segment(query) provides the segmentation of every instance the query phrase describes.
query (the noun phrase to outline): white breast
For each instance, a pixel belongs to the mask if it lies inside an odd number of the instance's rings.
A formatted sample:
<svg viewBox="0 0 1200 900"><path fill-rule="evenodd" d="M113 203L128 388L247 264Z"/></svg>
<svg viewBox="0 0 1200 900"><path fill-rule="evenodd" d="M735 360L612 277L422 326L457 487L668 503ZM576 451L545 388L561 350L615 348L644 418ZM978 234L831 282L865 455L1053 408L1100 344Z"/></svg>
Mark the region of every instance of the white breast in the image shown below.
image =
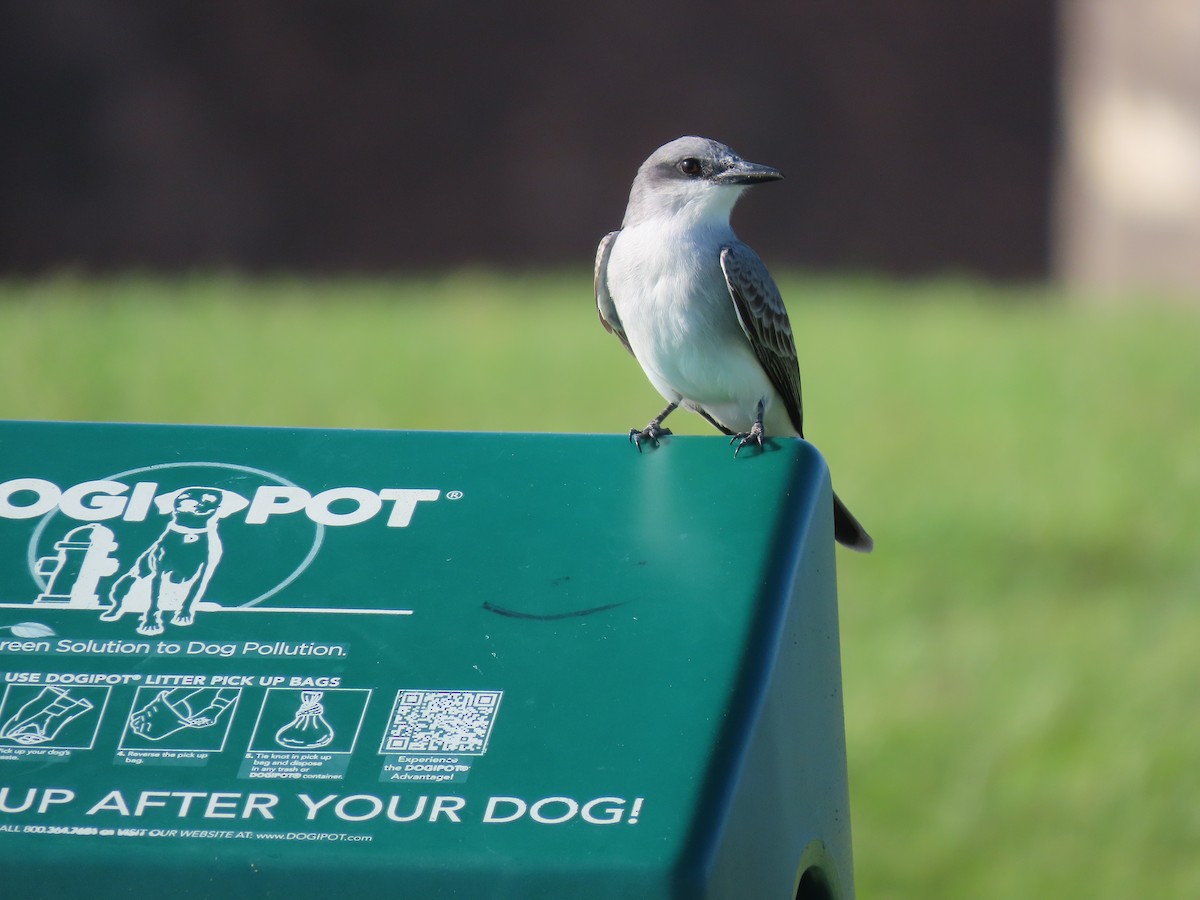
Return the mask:
<svg viewBox="0 0 1200 900"><path fill-rule="evenodd" d="M750 427L760 398L773 406L774 391L742 330L720 266L719 247L734 238L731 230L693 229L681 232L655 221L621 230L614 244L607 266L607 284L632 350L655 388L669 401L705 411L728 428L745 431Z"/></svg>

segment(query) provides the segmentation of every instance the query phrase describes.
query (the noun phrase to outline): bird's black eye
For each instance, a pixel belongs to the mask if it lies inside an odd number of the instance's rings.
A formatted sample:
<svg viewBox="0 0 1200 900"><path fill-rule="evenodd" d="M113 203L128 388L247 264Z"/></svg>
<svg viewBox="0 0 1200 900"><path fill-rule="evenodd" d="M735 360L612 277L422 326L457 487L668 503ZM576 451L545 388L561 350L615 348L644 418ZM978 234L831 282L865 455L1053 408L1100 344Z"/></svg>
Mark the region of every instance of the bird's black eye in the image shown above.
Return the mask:
<svg viewBox="0 0 1200 900"><path fill-rule="evenodd" d="M686 176L692 177L701 174L702 170L702 165L698 159L689 157L680 161L677 167L680 172Z"/></svg>

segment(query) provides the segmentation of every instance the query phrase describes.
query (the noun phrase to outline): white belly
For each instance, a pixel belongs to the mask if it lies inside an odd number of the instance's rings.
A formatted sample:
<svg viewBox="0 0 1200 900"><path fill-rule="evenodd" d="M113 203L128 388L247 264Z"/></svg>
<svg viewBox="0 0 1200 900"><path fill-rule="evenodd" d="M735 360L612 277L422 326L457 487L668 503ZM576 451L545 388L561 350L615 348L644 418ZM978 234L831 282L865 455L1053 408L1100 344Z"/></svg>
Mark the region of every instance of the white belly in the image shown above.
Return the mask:
<svg viewBox="0 0 1200 900"><path fill-rule="evenodd" d="M674 253L654 253L653 248L664 243L645 240L645 236L623 231L615 241L607 267L607 284L631 348L652 384L666 400L705 413L732 431L747 431L752 426L760 400L765 404L767 434L795 434L785 410L740 325L715 251L705 252L674 240L669 243Z"/></svg>

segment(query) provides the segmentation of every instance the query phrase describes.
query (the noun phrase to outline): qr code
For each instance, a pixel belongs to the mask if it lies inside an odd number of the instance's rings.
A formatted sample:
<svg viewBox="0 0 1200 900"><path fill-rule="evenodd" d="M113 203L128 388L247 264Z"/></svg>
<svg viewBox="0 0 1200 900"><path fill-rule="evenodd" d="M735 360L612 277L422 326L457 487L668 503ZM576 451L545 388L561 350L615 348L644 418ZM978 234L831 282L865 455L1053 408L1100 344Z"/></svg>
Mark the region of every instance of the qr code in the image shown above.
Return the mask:
<svg viewBox="0 0 1200 900"><path fill-rule="evenodd" d="M502 696L503 691L439 691L403 690L398 692L382 752L419 753L450 753L481 756L486 750L488 740Z"/></svg>

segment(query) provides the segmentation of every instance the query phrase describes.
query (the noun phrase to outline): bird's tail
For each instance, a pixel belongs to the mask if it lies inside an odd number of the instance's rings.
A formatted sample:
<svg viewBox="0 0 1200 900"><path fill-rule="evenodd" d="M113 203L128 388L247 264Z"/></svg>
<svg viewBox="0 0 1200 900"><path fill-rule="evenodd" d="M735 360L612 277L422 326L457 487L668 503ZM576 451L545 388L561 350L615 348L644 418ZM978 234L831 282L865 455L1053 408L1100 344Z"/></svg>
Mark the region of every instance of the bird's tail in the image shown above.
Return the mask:
<svg viewBox="0 0 1200 900"><path fill-rule="evenodd" d="M873 548L874 544L873 540L864 528L842 502L835 492L833 498L833 515L835 540L844 546L858 552L869 553Z"/></svg>

